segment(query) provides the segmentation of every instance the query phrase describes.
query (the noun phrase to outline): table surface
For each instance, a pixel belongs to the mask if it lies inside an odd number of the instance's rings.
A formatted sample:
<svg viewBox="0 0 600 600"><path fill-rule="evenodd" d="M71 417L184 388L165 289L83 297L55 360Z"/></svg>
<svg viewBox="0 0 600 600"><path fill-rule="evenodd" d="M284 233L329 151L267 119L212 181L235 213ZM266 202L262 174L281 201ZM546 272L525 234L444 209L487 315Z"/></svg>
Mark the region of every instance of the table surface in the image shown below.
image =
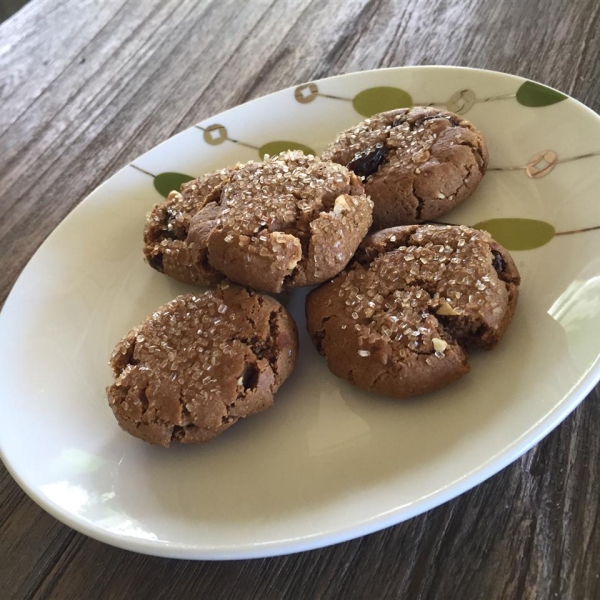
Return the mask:
<svg viewBox="0 0 600 600"><path fill-rule="evenodd" d="M600 104L600 3L596 0L452 0L247 0L144 0L35 0L0 26L0 253L4 259L0 273L0 304L5 300L20 271L44 239L77 203L124 165L168 137L205 118L253 98L307 81L345 72L400 65L447 64L486 68L517 74L556 87L598 111ZM3 598L110 599L195 597L228 599L310 598L497 599L600 599L600 445L600 400L597 389L562 425L514 464L461 497L414 519L370 536L316 551L271 559L230 562L178 561L138 555L93 541L59 523L27 498L2 466L0 472L0 594Z"/></svg>

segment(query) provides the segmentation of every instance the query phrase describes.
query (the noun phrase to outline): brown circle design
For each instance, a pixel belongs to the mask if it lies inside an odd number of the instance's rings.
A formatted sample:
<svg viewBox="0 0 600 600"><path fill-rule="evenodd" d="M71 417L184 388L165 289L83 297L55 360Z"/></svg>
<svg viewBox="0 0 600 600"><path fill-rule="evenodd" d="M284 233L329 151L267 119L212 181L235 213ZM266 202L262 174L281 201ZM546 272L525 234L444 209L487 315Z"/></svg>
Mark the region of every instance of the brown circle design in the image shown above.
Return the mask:
<svg viewBox="0 0 600 600"><path fill-rule="evenodd" d="M447 105L447 109L458 114L464 114L470 110L476 101L476 95L472 90L466 89L465 90L461 90L453 94L450 98Z"/></svg>
<svg viewBox="0 0 600 600"><path fill-rule="evenodd" d="M535 154L526 165L526 173L528 177L535 179L543 177L549 174L556 166L558 159L557 154L551 150L547 150Z"/></svg>
<svg viewBox="0 0 600 600"><path fill-rule="evenodd" d="M314 83L311 83L299 86L295 90L294 94L295 98L298 102L303 104L307 104L315 100L318 94L318 86Z"/></svg>
<svg viewBox="0 0 600 600"><path fill-rule="evenodd" d="M213 145L219 145L226 141L228 136L227 129L223 125L217 124L213 124L204 129L204 139L208 144Z"/></svg>

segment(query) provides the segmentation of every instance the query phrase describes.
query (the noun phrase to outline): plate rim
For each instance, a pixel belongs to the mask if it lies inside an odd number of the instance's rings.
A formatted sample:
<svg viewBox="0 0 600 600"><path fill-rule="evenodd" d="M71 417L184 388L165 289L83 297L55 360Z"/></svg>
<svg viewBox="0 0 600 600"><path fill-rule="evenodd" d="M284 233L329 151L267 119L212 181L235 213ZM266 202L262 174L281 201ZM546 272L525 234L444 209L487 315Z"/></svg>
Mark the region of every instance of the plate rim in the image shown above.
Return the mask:
<svg viewBox="0 0 600 600"><path fill-rule="evenodd" d="M558 405L520 436L475 469L465 474L443 487L416 501L334 530L302 537L256 543L245 543L216 548L204 545L137 538L105 529L55 504L23 479L9 459L0 436L0 458L11 476L19 486L38 506L65 525L95 540L126 550L160 557L199 560L220 560L261 558L285 555L324 547L361 537L400 523L424 513L453 499L485 481L522 456L568 417L581 403L600 379L600 354ZM535 80L500 71L452 65L412 65L350 72L296 84L264 95L232 107L198 122L214 119L241 106L247 106L278 94L282 95L302 85L356 77L371 73L434 70L476 72L494 75L522 82ZM0 312L0 328L6 319L6 306L11 307L15 294L32 262L56 236L75 211L88 201L93 194L139 159L194 127L193 124L136 157L114 173L74 206L50 233L27 262L11 289ZM540 84L564 95L594 117L600 120L600 115L572 96L545 84Z"/></svg>

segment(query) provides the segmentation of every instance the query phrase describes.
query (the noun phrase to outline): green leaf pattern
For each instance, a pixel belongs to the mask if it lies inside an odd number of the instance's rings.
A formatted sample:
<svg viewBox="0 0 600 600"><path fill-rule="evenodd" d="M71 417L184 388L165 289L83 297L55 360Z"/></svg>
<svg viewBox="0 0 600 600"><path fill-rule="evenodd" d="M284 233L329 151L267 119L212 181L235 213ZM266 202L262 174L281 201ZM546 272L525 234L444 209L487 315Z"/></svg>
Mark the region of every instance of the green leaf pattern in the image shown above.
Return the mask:
<svg viewBox="0 0 600 600"><path fill-rule="evenodd" d="M491 234L496 241L509 250L530 250L544 245L550 241L554 236L556 232L554 227L545 221L522 218L499 218L480 222L474 225L474 228L484 230Z"/></svg>
<svg viewBox="0 0 600 600"><path fill-rule="evenodd" d="M411 95L407 92L399 88L383 86L384 87L375 87L364 90L356 95L352 101L354 109L361 115L365 117L369 117L378 113L399 108L409 108L414 104Z"/></svg>
<svg viewBox="0 0 600 600"><path fill-rule="evenodd" d="M272 141L274 142L269 142L260 147L258 152L262 160L266 154L273 156L278 154L287 150L300 150L305 154L310 154L315 155L316 153L314 150L306 145L297 142L289 141Z"/></svg>
<svg viewBox="0 0 600 600"><path fill-rule="evenodd" d="M529 107L542 107L549 106L567 99L567 96L553 89L538 83L530 81L525 81L519 88L516 95L516 99L521 105Z"/></svg>
<svg viewBox="0 0 600 600"><path fill-rule="evenodd" d="M158 193L165 198L168 197L169 193L174 190L179 191L182 184L193 179L193 176L175 172L165 172L154 177L154 186Z"/></svg>

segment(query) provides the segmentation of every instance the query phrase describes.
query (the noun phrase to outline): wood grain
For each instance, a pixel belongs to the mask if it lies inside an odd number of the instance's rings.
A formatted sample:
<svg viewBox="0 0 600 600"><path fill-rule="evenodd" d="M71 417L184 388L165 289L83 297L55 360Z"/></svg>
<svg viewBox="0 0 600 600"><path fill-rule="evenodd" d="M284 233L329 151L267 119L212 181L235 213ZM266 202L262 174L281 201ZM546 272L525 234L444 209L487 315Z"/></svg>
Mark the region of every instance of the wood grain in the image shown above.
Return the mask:
<svg viewBox="0 0 600 600"><path fill-rule="evenodd" d="M254 0L249 2L174 0L34 0L0 27L0 249L4 259L0 277L0 303L4 301L20 271L44 239L74 206L119 168L169 136L217 112L284 87L343 72L409 64L450 64L493 69L525 76L559 88L596 110L600 109L600 4L595 0L484 0L409 0ZM232 562L188 562L145 557L103 545L74 532L42 511L21 491L3 467L0 471L0 581L3 599L166 598L278 599L282 598L525 599L600 599L600 454L597 432L600 428L600 398L597 390L554 432L514 464L475 489L426 514L371 536L317 551L272 559Z"/></svg>

